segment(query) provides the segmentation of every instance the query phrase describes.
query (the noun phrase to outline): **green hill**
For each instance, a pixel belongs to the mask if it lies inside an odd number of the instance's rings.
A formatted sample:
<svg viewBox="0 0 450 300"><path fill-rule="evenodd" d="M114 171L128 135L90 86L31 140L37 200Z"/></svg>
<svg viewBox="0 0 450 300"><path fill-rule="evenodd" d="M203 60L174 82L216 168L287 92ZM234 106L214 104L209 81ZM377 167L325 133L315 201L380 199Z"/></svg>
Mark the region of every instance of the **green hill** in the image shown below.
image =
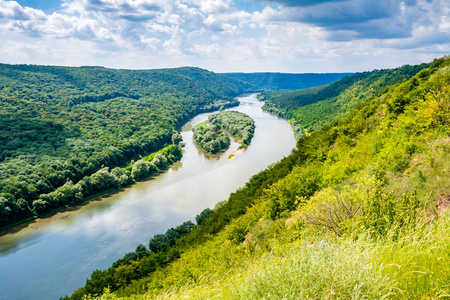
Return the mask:
<svg viewBox="0 0 450 300"><path fill-rule="evenodd" d="M151 252L141 245L107 270L94 272L84 288L77 290L70 298L79 300L83 294L101 294L100 299L395 299L429 299L446 298L450 293L450 214L447 209L450 200L450 58L444 57L424 66L412 67L418 72L404 77L397 84L382 78L387 70L365 82L365 86L381 85L378 91L368 92L358 100L359 104L343 117L300 139L294 153L255 176L242 188L233 193L227 201L219 204L212 210L208 209L198 216L199 227L192 224L170 229L161 237L156 236L149 241ZM343 97L355 88L351 83L322 101ZM285 109L286 115L296 111L294 107ZM312 108L310 114L319 113Z"/></svg>
<svg viewBox="0 0 450 300"><path fill-rule="evenodd" d="M176 74L185 76L193 80L203 87L207 89L217 96L228 95L238 96L244 92L249 92L254 91L258 88L251 83L245 80L240 79L227 76L223 74L214 73L203 69L190 67L183 67L179 68L167 69L155 70L159 72L164 72L172 74Z"/></svg>
<svg viewBox="0 0 450 300"><path fill-rule="evenodd" d="M260 97L266 101L264 109L290 119L294 119L308 131L317 130L344 116L352 109L356 107L359 103L372 100L387 92L389 88L396 84L408 79L422 69L428 67L428 63L415 66L411 66L407 65L396 69L376 70L369 72L358 73L346 77L338 81L321 86L307 89L281 92L264 92Z"/></svg>
<svg viewBox="0 0 450 300"><path fill-rule="evenodd" d="M131 164L126 170L117 169L167 146L180 138L176 132L183 123L199 113L237 105L237 101L231 97L246 91L248 84L200 69L188 68L161 71L149 70L140 71L107 69L100 67L82 67L78 68L26 65L14 65L0 64L0 227L19 221L36 217L48 211L76 203L86 198L126 184L147 174L153 167L144 163L138 164L142 170L133 173ZM171 151L165 153L174 157Z"/></svg>
<svg viewBox="0 0 450 300"><path fill-rule="evenodd" d="M302 73L298 74L284 73L224 73L225 76L252 84L255 91L268 91L291 90L302 89L324 85L336 81L353 74L354 73Z"/></svg>

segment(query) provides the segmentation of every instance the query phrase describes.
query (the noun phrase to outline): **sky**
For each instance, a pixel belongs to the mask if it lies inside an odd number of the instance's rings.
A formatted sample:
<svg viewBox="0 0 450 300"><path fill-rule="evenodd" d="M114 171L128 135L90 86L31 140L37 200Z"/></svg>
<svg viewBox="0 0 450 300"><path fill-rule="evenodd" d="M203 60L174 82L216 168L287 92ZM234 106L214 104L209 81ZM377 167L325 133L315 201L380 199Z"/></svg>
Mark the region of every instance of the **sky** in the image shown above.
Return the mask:
<svg viewBox="0 0 450 300"><path fill-rule="evenodd" d="M78 66L103 66L113 68L140 69L168 68L184 66L200 67L216 72L285 72L294 73L355 72L397 67L431 61L450 53L450 0L196 0L0 0L0 63Z"/></svg>

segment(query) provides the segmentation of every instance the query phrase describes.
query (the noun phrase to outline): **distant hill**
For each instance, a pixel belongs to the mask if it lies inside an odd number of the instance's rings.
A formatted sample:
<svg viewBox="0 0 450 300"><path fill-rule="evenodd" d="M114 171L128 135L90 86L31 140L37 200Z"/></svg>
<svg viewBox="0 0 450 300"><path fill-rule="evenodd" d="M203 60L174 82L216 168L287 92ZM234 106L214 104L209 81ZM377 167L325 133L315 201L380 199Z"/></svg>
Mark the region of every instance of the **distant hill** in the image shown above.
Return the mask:
<svg viewBox="0 0 450 300"><path fill-rule="evenodd" d="M287 116L310 125L311 132L298 141L297 148L287 157L251 178L246 184L213 209L206 209L195 218L198 224L184 223L150 239L148 249L141 245L104 270L95 270L82 288L75 291L69 299L99 299L96 295L103 294L100 299L430 299L447 298L450 293L450 185L450 57L445 57L428 64L362 73L327 86L308 90L265 95L273 105Z"/></svg>
<svg viewBox="0 0 450 300"><path fill-rule="evenodd" d="M300 124L308 130L317 130L344 116L352 109L362 102L365 102L388 91L390 87L403 81L408 79L421 70L429 66L429 64L422 64L413 66L407 65L394 69L376 70L368 72L357 73L343 78L337 81L321 86L303 89L288 91L270 91L262 93L260 97L265 100L266 103L263 109L289 119L293 118Z"/></svg>
<svg viewBox="0 0 450 300"><path fill-rule="evenodd" d="M354 74L355 73L304 73L300 74L282 73L226 73L222 74L231 78L250 83L259 90L269 90L274 91L303 89L327 84L341 79L346 76Z"/></svg>
<svg viewBox="0 0 450 300"><path fill-rule="evenodd" d="M187 120L200 113L238 105L233 97L252 89L251 85L242 81L197 68L184 68L169 70L121 70L98 67L71 67L0 64L0 227L22 220L33 218L54 209L79 202L92 195L125 185L142 172L119 169L132 161L160 150L179 139L175 132ZM115 170L114 174L104 170L105 166ZM141 164L145 170L149 165Z"/></svg>
<svg viewBox="0 0 450 300"><path fill-rule="evenodd" d="M191 67L179 67L181 68L163 69L153 70L156 72L163 72L171 74L183 75L193 80L200 85L207 89L215 95L220 96L225 94L230 95L236 96L244 92L248 92L258 90L258 88L254 84L238 78L235 78L221 74L216 73L199 68Z"/></svg>

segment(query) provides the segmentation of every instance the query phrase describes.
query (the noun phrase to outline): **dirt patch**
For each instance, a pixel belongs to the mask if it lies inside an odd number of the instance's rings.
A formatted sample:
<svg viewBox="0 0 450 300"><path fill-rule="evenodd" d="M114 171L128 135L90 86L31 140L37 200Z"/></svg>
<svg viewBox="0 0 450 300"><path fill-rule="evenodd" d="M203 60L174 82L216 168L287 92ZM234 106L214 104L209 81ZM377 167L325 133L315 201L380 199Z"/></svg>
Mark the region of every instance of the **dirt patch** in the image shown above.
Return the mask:
<svg viewBox="0 0 450 300"><path fill-rule="evenodd" d="M446 210L449 208L450 204L450 196L446 196L442 195L440 198L439 204L438 205L439 211L441 214Z"/></svg>

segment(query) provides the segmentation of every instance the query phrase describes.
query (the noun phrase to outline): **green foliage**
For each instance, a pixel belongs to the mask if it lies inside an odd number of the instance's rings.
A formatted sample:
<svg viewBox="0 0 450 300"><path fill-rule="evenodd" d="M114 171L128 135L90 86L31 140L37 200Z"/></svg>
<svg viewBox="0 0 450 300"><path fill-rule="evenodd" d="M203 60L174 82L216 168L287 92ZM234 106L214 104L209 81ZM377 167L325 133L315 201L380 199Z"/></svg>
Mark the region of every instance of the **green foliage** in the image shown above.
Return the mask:
<svg viewBox="0 0 450 300"><path fill-rule="evenodd" d="M218 126L225 129L232 135L242 141L246 145L250 144L252 138L253 138L255 127L254 120L247 115L236 111L223 111L216 114L211 115L208 119L210 123Z"/></svg>
<svg viewBox="0 0 450 300"><path fill-rule="evenodd" d="M211 209L207 208L206 208L199 214L195 217L195 218L197 225L201 225L205 219L206 219L214 212Z"/></svg>
<svg viewBox="0 0 450 300"><path fill-rule="evenodd" d="M117 286L114 281L110 286L111 290L119 293L128 294L137 292L141 293L147 291L141 287L146 286L146 276L158 270L158 267L166 265L174 261L179 258L180 254L194 246L207 242L209 237L223 229L230 221L244 214L247 207L249 207L255 202L255 196L262 195L264 189L279 179L286 175L289 170L295 162L295 157L290 157L282 160L282 162L265 170L251 178L244 188L240 189L231 195L227 201L219 205L210 213L208 218L202 220L200 225L197 229L192 222L187 221L173 229L180 234L180 237L167 244L169 237L166 235L173 230L169 229L165 234L155 235L149 242L150 250L154 247L154 251L147 256L138 260L141 278L128 286ZM95 281L100 285L94 289L92 280L92 276L86 283L90 288L79 289L77 293L71 296L70 299L84 292L87 294L95 294L96 291L106 287L101 282L107 282L114 272L114 269L123 264L128 264L131 255L127 254L124 258L118 260L107 270L95 273ZM102 274L107 278L100 280Z"/></svg>
<svg viewBox="0 0 450 300"><path fill-rule="evenodd" d="M230 139L227 133L221 127L217 126L205 122L198 125L193 129L194 133L193 137L195 142L203 148L208 154L212 155L216 154L225 150L229 147L230 143Z"/></svg>
<svg viewBox="0 0 450 300"><path fill-rule="evenodd" d="M450 294L450 213L443 208L450 197L450 157L449 108L450 58L443 58L435 61L417 75L407 74L411 78L385 91L374 98L370 96L344 117L298 141L298 149L286 158L253 177L244 187L233 193L227 201L218 205L199 227L178 238L172 246L151 255L160 258L158 268L108 296L112 298L130 296L134 299L259 299L263 298L278 299L401 299L444 298ZM390 110L388 103L397 102L398 96L407 99L398 111Z"/></svg>
<svg viewBox="0 0 450 300"><path fill-rule="evenodd" d="M236 138L242 141L244 145L248 145L253 137L255 128L253 119L245 114L235 111L223 111L209 116L208 120L198 125L194 128L194 140L206 151L211 155L221 152L228 148L230 144L230 139L227 132Z"/></svg>
<svg viewBox="0 0 450 300"><path fill-rule="evenodd" d="M422 65L412 66L407 65L397 69L375 70L371 72L358 73L346 77L338 81L322 86L301 90L278 92L264 92L260 98L266 102L263 109L267 111L289 119L293 118L308 131L317 130L344 116L352 109L356 108L359 103L370 101L383 94L391 87L398 83L410 78L421 70L429 66L429 64L420 64Z"/></svg>
<svg viewBox="0 0 450 300"><path fill-rule="evenodd" d="M292 210L298 206L302 198L312 196L321 187L323 179L321 163L314 163L299 167L294 167L290 174L289 174L270 187L266 192L262 199L265 204L265 213L267 217L273 219L280 218L283 214Z"/></svg>
<svg viewBox="0 0 450 300"><path fill-rule="evenodd" d="M132 180L143 178L166 166L175 159L161 153L167 160L157 156L154 165L138 161L134 170L130 168L119 174L114 168L120 167L171 144L179 144L182 138L176 131L179 126L198 113L221 109L239 104L231 97L246 90L248 84L200 69L188 68L173 70L145 70L139 71L117 70L95 67L74 68L45 66L0 64L0 195L7 194L7 201L3 200L0 227L38 215L49 210L79 202L79 191L84 198L114 187L128 185ZM104 171L96 173L107 167L111 169L112 175ZM179 157L178 152L173 152L172 156ZM65 183L74 182L73 187ZM82 190L73 191L75 187Z"/></svg>
<svg viewBox="0 0 450 300"><path fill-rule="evenodd" d="M205 70L199 68L187 67L182 67L180 68L169 69L155 70L173 74L177 74L185 76L198 83L198 84L212 92L215 96L219 97L223 97L223 95L236 96L240 95L245 92L249 92L254 90L252 84L245 80L241 80L230 77L225 74L218 74Z"/></svg>

